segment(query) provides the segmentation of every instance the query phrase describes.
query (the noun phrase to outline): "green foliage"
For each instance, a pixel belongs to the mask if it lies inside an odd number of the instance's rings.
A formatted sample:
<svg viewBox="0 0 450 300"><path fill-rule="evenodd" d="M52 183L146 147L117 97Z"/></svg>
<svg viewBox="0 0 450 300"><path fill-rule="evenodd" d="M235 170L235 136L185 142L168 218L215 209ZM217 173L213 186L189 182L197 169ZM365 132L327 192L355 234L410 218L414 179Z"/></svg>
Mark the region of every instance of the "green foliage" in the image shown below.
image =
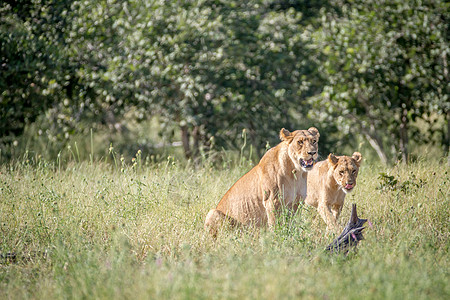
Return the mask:
<svg viewBox="0 0 450 300"><path fill-rule="evenodd" d="M395 190L398 182L398 179L395 178L395 176L389 175L385 173L380 173L380 176L379 174L378 179L380 179L380 184L378 188L379 189L384 191L389 190Z"/></svg>
<svg viewBox="0 0 450 300"><path fill-rule="evenodd" d="M397 191L403 194L410 193L414 193L418 189L423 188L427 181L421 179L417 179L414 173L411 173L408 179L402 182L397 178L393 175L389 175L385 173L380 173L378 177L380 184L378 188L376 188L384 192L389 191Z"/></svg>
<svg viewBox="0 0 450 300"><path fill-rule="evenodd" d="M323 132L323 152L340 152L366 139L384 162L395 160L399 154L406 160L409 152L408 146L433 143L448 151L448 93L448 4L438 0L425 2L413 0L329 1L277 0L228 1L206 0L184 1L135 0L51 1L3 1L0 7L0 148L3 153L9 152L9 145L20 137L27 126L39 127L39 135L44 136L59 149L66 146L71 136L89 134L90 130L109 130L112 135L128 135L134 123L158 117L161 124L160 134L170 140L181 140L186 157L195 157L210 149L238 149L242 130L247 129L248 140L257 155L261 157L264 145L277 143L276 133L282 127L293 129L315 126Z"/></svg>
<svg viewBox="0 0 450 300"><path fill-rule="evenodd" d="M19 114L20 109L11 109L12 99L24 97L29 101L37 97L22 92L17 86L9 89L20 96L15 96L5 93L2 102L22 128L47 110L50 127L45 133L59 139L68 137L76 126L79 133L84 120L99 122L114 127L121 122L124 115L132 115L137 119L143 120L158 114L166 127L166 135L173 128L181 130L184 149L187 155L198 154L202 145L210 147L213 136L217 146L235 147L242 128L248 128L250 141L258 151L269 140L273 140L272 130L292 126L296 123L289 119L289 111L294 106L299 110L299 94L308 91L309 83L304 74L313 67L308 58L311 53L307 46L311 41L302 23L302 14L294 9L277 9L262 1L184 1L180 2L138 1L68 1L61 4L50 2L42 6L36 1L27 6L29 12L18 24L29 24L36 46L32 47L23 46L33 63L40 62L31 55L49 54L53 62L44 62L41 73L33 72L47 79L41 86L47 96L41 106L33 111L33 118L22 120ZM4 18L18 17L21 7L4 5ZM7 65L10 69L21 64L20 58L8 59ZM8 33L12 29L4 27L3 31L13 42L20 42L19 38ZM35 18L51 21L43 28L36 28L41 22L34 23ZM23 88L30 91L30 84L25 83ZM10 80L4 77L2 81L6 86ZM16 35L20 33L17 28L11 32ZM6 118L2 128L8 128ZM7 52L14 54L16 50L12 49Z"/></svg>
<svg viewBox="0 0 450 300"><path fill-rule="evenodd" d="M6 3L0 6L0 50L1 54L0 69L0 136L8 140L22 134L25 125L35 121L37 117L45 112L61 95L66 85L65 74L65 65L60 52L60 31L65 23L58 17L65 4L58 1L47 1L45 5L37 1L18 1L10 5Z"/></svg>
<svg viewBox="0 0 450 300"><path fill-rule="evenodd" d="M316 34L320 40L325 61L320 66L326 84L321 95L315 98L315 105L314 115L334 124L344 133L353 135L357 132L366 138L377 151L381 159L387 162L389 158L400 152L405 161L408 153L407 145L410 138L425 141L427 133L415 134L414 122L419 118L427 121L432 114L441 115L448 121L447 113L449 109L448 91L448 55L450 51L448 43L448 4L441 1L419 1L376 0L372 1L353 1L342 7L342 14L328 13L323 16L323 28ZM389 146L394 150L389 155Z"/></svg>
<svg viewBox="0 0 450 300"><path fill-rule="evenodd" d="M186 154L198 153L200 145L209 145L213 136L218 147L231 143L235 147L242 128L248 128L252 142L259 150L272 135L269 130L291 123L288 118L289 110L301 89L307 90L307 82L302 78L302 69L307 66L307 51L304 46L309 42L299 34L303 28L298 24L302 14L292 10L272 12L259 1L241 3L237 1L197 1L175 2L152 2L130 1L125 3L112 1L106 7L92 4L78 3L77 24L92 34L95 38L85 39L84 34L78 37L102 57L104 67L94 72L87 70L87 74L94 74L98 81L92 83L98 90L97 95L105 95L105 106L126 109L130 106L136 107L135 114L144 119L150 109L162 116L162 121L172 127L181 129ZM91 40L100 41L92 46Z"/></svg>

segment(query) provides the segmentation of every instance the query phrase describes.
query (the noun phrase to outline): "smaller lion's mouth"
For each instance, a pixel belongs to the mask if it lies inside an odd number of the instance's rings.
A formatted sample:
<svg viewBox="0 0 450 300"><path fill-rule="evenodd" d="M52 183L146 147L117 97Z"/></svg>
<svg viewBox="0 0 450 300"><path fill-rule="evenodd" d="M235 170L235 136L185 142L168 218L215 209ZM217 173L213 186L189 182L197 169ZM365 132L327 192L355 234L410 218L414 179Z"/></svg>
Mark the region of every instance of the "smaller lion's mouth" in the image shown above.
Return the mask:
<svg viewBox="0 0 450 300"><path fill-rule="evenodd" d="M354 188L354 185L350 184L346 184L344 187L345 190L350 191Z"/></svg>
<svg viewBox="0 0 450 300"><path fill-rule="evenodd" d="M312 168L314 164L314 160L312 158L308 160L306 160L300 159L300 164L303 168L308 169Z"/></svg>

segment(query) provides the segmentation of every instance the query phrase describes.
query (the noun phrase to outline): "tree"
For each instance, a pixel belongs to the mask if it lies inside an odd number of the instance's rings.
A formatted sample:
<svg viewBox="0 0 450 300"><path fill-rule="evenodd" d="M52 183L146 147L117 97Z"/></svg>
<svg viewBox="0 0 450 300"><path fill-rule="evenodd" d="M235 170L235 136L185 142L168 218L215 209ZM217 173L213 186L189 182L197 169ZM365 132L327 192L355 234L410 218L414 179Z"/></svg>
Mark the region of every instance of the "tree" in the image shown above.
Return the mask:
<svg viewBox="0 0 450 300"><path fill-rule="evenodd" d="M400 152L402 160L406 163L408 156L408 146L415 120L434 113L444 115L448 122L449 101L448 54L448 5L442 1L428 1L372 0L370 1L353 1L342 7L342 15L331 13L324 14L322 30L318 34L325 59L321 71L327 82L321 95L312 100L317 110L316 115L332 119L345 134L362 134L376 151L383 163L387 163L389 159L387 147L392 146L394 154Z"/></svg>
<svg viewBox="0 0 450 300"><path fill-rule="evenodd" d="M39 1L9 1L0 5L0 98L0 141L7 142L22 134L25 125L32 122L49 108L54 101L64 93L68 85L65 76L65 60L61 58L61 29L64 25L65 18L61 18L62 13L67 7L67 3L60 1L47 1L44 5Z"/></svg>
<svg viewBox="0 0 450 300"><path fill-rule="evenodd" d="M260 1L180 1L176 2L158 1L100 1L77 2L71 7L74 18L69 41L76 53L86 62L81 77L95 89L94 97L98 107L115 107L115 114L119 115L132 107L140 116L147 116L150 112L162 116L164 121L179 128L187 158L196 155L202 145L208 146L213 136L218 145L235 145L243 128L248 128L251 142L260 149L273 134L273 130L294 124L289 119L289 110L302 99L299 95L308 89L305 72L310 67L307 46L309 42L301 24L301 14L293 9L283 10L273 10ZM90 62L95 57L96 65Z"/></svg>

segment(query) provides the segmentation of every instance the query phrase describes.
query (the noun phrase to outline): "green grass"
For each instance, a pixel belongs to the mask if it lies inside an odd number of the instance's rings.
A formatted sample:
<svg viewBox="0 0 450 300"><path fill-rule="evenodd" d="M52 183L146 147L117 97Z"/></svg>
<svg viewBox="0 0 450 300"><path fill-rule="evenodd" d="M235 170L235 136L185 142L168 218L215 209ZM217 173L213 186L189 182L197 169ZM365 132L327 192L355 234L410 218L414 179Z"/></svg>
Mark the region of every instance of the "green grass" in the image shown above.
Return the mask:
<svg viewBox="0 0 450 300"><path fill-rule="evenodd" d="M207 165L198 167L184 166L172 160L158 164L126 166L100 162L78 162L65 164L23 160L16 163L0 166L0 253L15 252L21 258L15 263L0 262L0 299L59 299L63 298L126 299L299 299L446 299L450 298L449 253L449 219L450 177L448 164L423 161L407 166L384 167L366 164L362 166L356 190L347 197L340 222L344 224L349 218L351 203L357 203L360 217L370 219L374 226L365 230L365 240L348 257L326 254L323 249L334 238L325 233L325 225L313 208L303 207L295 218L282 219L275 231L224 231L215 243L203 230L204 217L233 183L250 168L249 163L221 170ZM48 252L45 256L35 251Z"/></svg>

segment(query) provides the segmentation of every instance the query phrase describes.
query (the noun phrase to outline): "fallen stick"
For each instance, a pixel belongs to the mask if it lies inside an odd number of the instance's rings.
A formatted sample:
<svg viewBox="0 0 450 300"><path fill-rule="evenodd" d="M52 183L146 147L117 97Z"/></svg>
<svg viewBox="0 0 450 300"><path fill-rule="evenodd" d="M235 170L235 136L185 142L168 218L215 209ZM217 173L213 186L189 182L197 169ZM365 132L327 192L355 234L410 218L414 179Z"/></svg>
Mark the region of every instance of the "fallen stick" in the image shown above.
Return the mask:
<svg viewBox="0 0 450 300"><path fill-rule="evenodd" d="M356 247L359 242L364 239L362 231L365 227L362 226L366 223L368 219L360 219L357 215L356 204L352 204L352 211L350 219L343 231L333 242L326 247L326 250L337 253L338 252L342 252L347 255L350 247Z"/></svg>

